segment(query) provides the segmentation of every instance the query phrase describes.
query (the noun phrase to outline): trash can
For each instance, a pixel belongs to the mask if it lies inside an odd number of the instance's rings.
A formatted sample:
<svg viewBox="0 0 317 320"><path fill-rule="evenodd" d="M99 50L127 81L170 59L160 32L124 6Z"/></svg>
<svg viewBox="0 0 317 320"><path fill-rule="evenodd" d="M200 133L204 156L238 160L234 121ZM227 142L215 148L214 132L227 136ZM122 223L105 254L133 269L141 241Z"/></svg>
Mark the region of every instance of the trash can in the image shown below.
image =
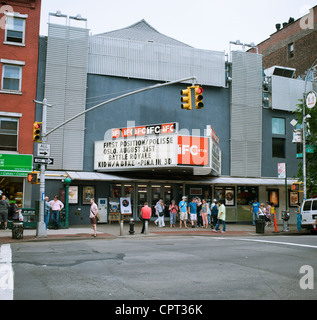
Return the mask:
<svg viewBox="0 0 317 320"><path fill-rule="evenodd" d="M23 222L13 222L12 227L12 239L23 239L23 234L24 226Z"/></svg>
<svg viewBox="0 0 317 320"><path fill-rule="evenodd" d="M264 234L265 232L265 220L261 219L257 220L256 221L256 233L259 234Z"/></svg>

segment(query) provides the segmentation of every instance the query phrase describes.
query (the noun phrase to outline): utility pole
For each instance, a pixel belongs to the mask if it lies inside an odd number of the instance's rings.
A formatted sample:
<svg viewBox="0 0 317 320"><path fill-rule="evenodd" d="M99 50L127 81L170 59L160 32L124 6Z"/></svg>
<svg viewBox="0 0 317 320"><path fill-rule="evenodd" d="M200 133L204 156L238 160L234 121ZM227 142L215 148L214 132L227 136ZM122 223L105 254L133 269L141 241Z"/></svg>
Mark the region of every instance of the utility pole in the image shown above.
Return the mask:
<svg viewBox="0 0 317 320"><path fill-rule="evenodd" d="M44 208L45 186L45 178L46 164L41 164L40 175L40 192L39 197L40 195L39 217L39 221L37 227L37 231L36 235L38 238L42 238L47 237L46 226L44 220ZM52 107L52 105L48 105L46 97L45 99L44 97L43 102L33 100L34 102L43 106L42 115L42 142L45 143L47 142L47 138L46 134L47 130L47 107Z"/></svg>

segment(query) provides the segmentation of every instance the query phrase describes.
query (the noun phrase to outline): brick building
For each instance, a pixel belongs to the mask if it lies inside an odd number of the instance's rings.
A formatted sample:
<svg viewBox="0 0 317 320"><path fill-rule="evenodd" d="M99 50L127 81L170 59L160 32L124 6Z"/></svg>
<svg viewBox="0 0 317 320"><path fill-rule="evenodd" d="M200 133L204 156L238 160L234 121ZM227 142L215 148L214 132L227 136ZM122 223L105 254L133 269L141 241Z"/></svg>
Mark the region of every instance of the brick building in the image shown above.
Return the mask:
<svg viewBox="0 0 317 320"><path fill-rule="evenodd" d="M27 171L32 170L33 140L32 133L32 129L35 117L35 105L33 101L36 97L37 72L38 68L38 56L41 4L41 0L17 0L15 1L1 1L0 6L0 127L0 161L1 167L0 176L4 178L0 184L0 193L4 193L13 201L17 199L18 204L22 206L26 186L23 186Z"/></svg>
<svg viewBox="0 0 317 320"><path fill-rule="evenodd" d="M273 66L281 66L296 69L295 78L300 77L304 77L306 72L317 57L317 5L311 9L309 14L298 19L296 21L291 17L288 22L276 23L276 32L274 33L267 39L257 45L259 53L263 55L263 66L265 70ZM248 52L255 52L255 49L252 49Z"/></svg>

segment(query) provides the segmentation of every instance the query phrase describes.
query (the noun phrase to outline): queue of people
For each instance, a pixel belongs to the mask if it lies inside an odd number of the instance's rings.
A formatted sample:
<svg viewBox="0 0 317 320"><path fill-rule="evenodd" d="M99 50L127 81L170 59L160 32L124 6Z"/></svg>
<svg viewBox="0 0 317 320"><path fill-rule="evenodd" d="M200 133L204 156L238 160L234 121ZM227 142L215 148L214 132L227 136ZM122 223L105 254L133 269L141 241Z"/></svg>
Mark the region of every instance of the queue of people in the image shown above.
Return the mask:
<svg viewBox="0 0 317 320"><path fill-rule="evenodd" d="M193 197L189 203L187 202L187 198L185 195L177 205L173 199L168 208L170 216L170 228L175 228L176 226L177 215L179 214L179 228L182 229L184 225L185 230L188 228L187 223L189 223L192 228L199 227L208 229L209 224L214 232L218 232L221 224L223 227L222 233L226 231L226 226L225 222L226 218L226 209L223 201L217 201L216 198L210 206L205 199L201 199L198 197ZM157 226L161 227L165 227L164 217L165 207L162 198L155 204L155 213L157 218L154 222Z"/></svg>

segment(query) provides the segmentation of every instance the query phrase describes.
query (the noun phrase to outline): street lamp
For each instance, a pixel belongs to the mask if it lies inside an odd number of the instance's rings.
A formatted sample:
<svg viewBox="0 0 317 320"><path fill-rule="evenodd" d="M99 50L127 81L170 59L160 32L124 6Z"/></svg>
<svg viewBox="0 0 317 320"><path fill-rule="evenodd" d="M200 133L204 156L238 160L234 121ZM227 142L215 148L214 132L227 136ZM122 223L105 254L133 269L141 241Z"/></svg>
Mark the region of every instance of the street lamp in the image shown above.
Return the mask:
<svg viewBox="0 0 317 320"><path fill-rule="evenodd" d="M65 190L65 212L66 210L65 219L65 228L68 228L69 226L69 194L69 185L71 184L72 180L68 177L66 177L64 181L65 185L66 185Z"/></svg>

